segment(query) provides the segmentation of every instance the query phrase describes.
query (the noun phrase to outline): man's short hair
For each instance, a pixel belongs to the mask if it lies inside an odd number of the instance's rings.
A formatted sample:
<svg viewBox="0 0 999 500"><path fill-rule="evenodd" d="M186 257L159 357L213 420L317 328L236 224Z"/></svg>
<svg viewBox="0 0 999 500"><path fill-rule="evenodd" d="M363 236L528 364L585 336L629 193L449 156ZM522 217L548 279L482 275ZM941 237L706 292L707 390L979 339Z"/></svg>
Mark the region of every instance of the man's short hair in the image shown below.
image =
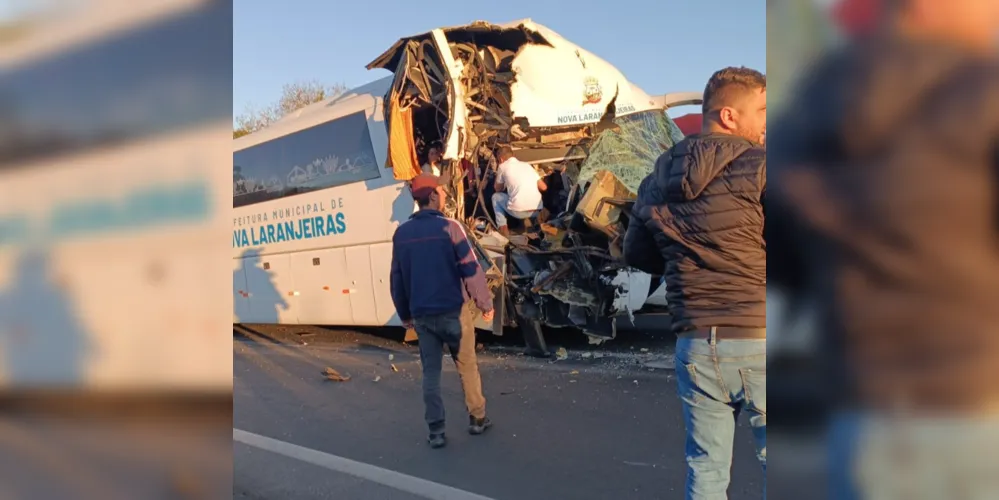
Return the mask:
<svg viewBox="0 0 999 500"><path fill-rule="evenodd" d="M430 205L431 200L429 196L416 196L414 198L419 208L425 208Z"/></svg>
<svg viewBox="0 0 999 500"><path fill-rule="evenodd" d="M730 106L735 100L746 92L766 89L766 76L759 71L744 67L728 67L715 72L708 81L703 94L702 114L706 115L711 112L717 111L726 106Z"/></svg>
<svg viewBox="0 0 999 500"><path fill-rule="evenodd" d="M508 145L504 145L497 148L496 152L496 156L497 160L499 160L513 157L514 156L512 147Z"/></svg>

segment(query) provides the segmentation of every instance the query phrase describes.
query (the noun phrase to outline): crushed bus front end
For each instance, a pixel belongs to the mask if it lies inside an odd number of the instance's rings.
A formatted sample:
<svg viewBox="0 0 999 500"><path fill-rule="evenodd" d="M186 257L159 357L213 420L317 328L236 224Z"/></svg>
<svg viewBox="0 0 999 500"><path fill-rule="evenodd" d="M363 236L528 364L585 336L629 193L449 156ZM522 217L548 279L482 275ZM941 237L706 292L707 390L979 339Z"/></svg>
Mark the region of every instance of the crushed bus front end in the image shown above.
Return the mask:
<svg viewBox="0 0 999 500"><path fill-rule="evenodd" d="M633 85L612 65L529 19L503 25L478 22L403 38L367 67L392 70L395 79L384 99L385 120L388 128L388 164L397 180L408 180L421 172L427 150L436 145L443 153L442 172L451 180L446 215L465 222L485 263L497 306L493 325L478 325L500 335L504 326L520 326L530 350L547 353L541 327L578 328L598 343L615 337L619 326L650 328L666 325L665 291L660 278L625 266L622 256L623 239L640 182L650 173L657 157L683 137L681 131L665 113L667 107L697 103L700 97L691 93L652 97ZM491 200L496 163L492 153L499 145L511 145L517 158L534 166L548 186L540 215L515 226L512 220L508 237L496 232Z"/></svg>

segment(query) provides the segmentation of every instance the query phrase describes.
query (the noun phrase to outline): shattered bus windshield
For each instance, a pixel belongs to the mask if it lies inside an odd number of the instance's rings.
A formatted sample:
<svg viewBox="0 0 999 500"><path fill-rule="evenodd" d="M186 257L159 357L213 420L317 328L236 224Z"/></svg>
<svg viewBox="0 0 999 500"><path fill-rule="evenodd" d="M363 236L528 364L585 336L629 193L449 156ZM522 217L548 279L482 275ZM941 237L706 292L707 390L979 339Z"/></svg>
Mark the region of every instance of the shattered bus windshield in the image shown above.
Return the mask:
<svg viewBox="0 0 999 500"><path fill-rule="evenodd" d="M657 110L653 110L621 117L614 120L619 130L609 130L602 133L590 147L587 158L582 164L576 183L590 182L598 171L607 170L634 193L637 193L639 185L644 178L651 173L655 162L658 157L682 138L680 130L666 114Z"/></svg>

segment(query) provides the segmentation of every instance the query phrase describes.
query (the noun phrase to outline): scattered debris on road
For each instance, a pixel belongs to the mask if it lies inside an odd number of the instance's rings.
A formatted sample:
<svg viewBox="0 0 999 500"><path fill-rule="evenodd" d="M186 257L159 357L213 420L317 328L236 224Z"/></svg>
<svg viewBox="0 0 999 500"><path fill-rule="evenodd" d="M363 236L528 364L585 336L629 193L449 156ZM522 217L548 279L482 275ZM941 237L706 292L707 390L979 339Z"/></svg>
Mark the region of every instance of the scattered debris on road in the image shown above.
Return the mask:
<svg viewBox="0 0 999 500"><path fill-rule="evenodd" d="M560 347L556 352L556 359L560 361L568 359L568 352L564 347Z"/></svg>
<svg viewBox="0 0 999 500"><path fill-rule="evenodd" d="M350 380L350 376L345 376L341 374L336 370L328 366L323 373L326 376L327 380L339 382L345 382Z"/></svg>
<svg viewBox="0 0 999 500"><path fill-rule="evenodd" d="M658 466L657 464L651 463L637 462L627 461L623 461L624 464L631 466L642 467L646 467L657 468Z"/></svg>
<svg viewBox="0 0 999 500"><path fill-rule="evenodd" d="M645 367L650 369L673 370L675 367L675 360L671 356L666 359L662 359L648 362L644 364Z"/></svg>
<svg viewBox="0 0 999 500"><path fill-rule="evenodd" d="M391 368L393 372L399 372L399 370L395 364L391 364Z"/></svg>
<svg viewBox="0 0 999 500"><path fill-rule="evenodd" d="M376 376L373 381L373 382L377 382L376 383L380 381L381 380L381 376Z"/></svg>

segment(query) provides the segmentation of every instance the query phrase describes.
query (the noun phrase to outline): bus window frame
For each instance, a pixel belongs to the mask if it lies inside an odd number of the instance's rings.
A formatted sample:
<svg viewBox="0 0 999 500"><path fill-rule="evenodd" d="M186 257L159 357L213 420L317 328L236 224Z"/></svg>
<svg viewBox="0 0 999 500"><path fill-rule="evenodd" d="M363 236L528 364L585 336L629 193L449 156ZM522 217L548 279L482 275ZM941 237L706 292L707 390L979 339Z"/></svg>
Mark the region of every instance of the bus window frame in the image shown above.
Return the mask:
<svg viewBox="0 0 999 500"><path fill-rule="evenodd" d="M233 152L233 208L241 208L329 189L335 189L361 182L369 182L381 178L383 169L379 165L378 158L368 115L370 110L363 109L273 138ZM361 140L363 147L359 154L370 157L370 164L363 167L362 174L357 178L304 190L300 187L289 189L287 185L283 185L279 194L275 195L264 196L257 200L247 200L248 194L236 194L237 187L236 182L237 155L264 146L271 146L275 144L284 145L287 140L300 134L313 132L336 123L360 118L364 124ZM324 157L337 156L333 151L323 151ZM267 173L267 180L278 177ZM286 179L292 169L283 175ZM284 158L284 147L280 155ZM302 167L296 163L295 168ZM286 163L282 158L281 163Z"/></svg>

